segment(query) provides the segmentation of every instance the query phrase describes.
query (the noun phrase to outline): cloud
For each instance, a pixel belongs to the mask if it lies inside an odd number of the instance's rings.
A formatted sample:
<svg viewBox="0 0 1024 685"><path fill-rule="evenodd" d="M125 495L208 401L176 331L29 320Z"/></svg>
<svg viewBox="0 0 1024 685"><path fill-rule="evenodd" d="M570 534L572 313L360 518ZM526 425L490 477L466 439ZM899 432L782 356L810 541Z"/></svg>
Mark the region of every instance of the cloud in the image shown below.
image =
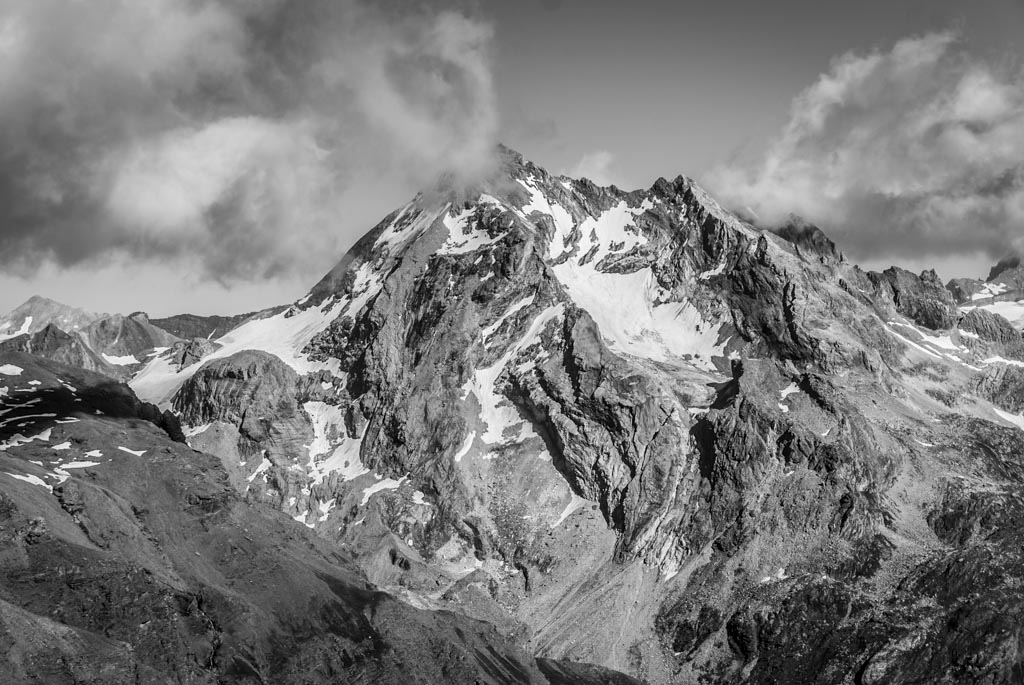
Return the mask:
<svg viewBox="0 0 1024 685"><path fill-rule="evenodd" d="M601 186L607 186L615 183L612 167L614 160L614 155L604 149L584 154L580 160L570 169L566 171L565 175L575 178L586 178Z"/></svg>
<svg viewBox="0 0 1024 685"><path fill-rule="evenodd" d="M491 165L498 123L490 60L491 26L454 10L352 0L97 0L69 3L63 0L0 0L0 262L9 270L30 271L41 264L78 265L114 253L143 258L198 260L207 275L228 282L325 268L365 229L365 187L387 184L403 196L442 173L472 176ZM375 191L390 200L394 192Z"/></svg>
<svg viewBox="0 0 1024 685"><path fill-rule="evenodd" d="M752 170L733 165L716 168L706 180L710 189L734 208L752 210L764 223L777 223L793 212L821 226L855 257L945 255L983 250L995 258L1024 246L1024 72L983 63L962 52L955 33L938 33L902 40L887 52L849 53L834 60L828 72L794 99L788 124Z"/></svg>

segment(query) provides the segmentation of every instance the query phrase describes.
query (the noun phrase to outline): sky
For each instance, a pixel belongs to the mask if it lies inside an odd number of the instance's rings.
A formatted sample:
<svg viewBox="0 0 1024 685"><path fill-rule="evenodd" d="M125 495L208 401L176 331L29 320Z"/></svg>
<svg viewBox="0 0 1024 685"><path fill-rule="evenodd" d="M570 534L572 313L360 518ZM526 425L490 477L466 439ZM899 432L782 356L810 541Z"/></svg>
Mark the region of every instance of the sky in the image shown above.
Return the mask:
<svg viewBox="0 0 1024 685"><path fill-rule="evenodd" d="M549 170L634 189L681 173L697 179L724 203L769 226L796 214L821 226L853 260L868 267L937 268L941 277L980 276L1006 251L1024 248L1024 71L1024 0L813 2L805 0L709 2L558 0L432 0L152 0L139 4L119 0L0 0L0 310L7 310L36 293L96 311L222 314L250 311L300 298L366 230L442 172L470 178L488 170L495 142L502 141Z"/></svg>

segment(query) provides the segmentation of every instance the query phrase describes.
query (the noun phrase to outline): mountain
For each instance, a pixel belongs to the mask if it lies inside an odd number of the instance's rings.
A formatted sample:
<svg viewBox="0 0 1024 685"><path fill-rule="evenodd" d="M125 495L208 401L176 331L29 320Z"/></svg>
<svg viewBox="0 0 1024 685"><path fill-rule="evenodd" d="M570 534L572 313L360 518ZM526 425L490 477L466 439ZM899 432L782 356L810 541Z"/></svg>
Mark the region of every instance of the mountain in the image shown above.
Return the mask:
<svg viewBox="0 0 1024 685"><path fill-rule="evenodd" d="M537 668L550 683L635 677L649 683L1019 682L1024 675L1021 525L1024 521L1024 338L1005 316L963 301L932 272L865 272L845 259L821 230L798 220L776 231L761 230L723 209L690 178L660 179L647 190L627 191L551 174L505 149L500 171L468 188L439 184L386 217L296 304L249 317L224 335L183 342L150 358L129 386L171 430L174 417L193 452L176 451L152 468L204 469L232 509L278 521L252 525L265 552L240 567L255 582L230 586L239 603L212 619L228 654L253 653L261 677L311 673L292 669L324 658L321 622L306 630L279 604L271 604L245 642L227 642L239 625L229 619L270 601L269 587L320 563L306 549L337 555L349 582L365 582L396 601L390 614L347 603L337 615L392 616L393 625L360 624L343 635L386 635L387 650L423 661L423 679L442 683L453 660L495 682L531 682ZM206 513L203 549L175 546L167 557L205 579L189 552L230 564L240 514L217 519L219 509L178 496L173 503L144 491L133 502L153 501L150 514L174 528L183 501ZM427 649L408 608L444 619ZM257 646L263 631L283 634L282 663ZM333 674L359 682L365 662L346 656ZM320 585L303 579L304 594L286 598L321 607ZM473 651L444 642L452 634L472 636ZM40 446L23 438L8 450L15 457ZM103 425L95 433L119 441L121 426ZM217 583L200 608L222 606ZM112 497L129 483L103 483Z"/></svg>
<svg viewBox="0 0 1024 685"><path fill-rule="evenodd" d="M168 352L180 367L188 366L218 346L208 339L218 335L224 335L244 321L277 312L283 308L234 316L199 316L184 314L153 321L143 312L121 315L93 314L38 296L34 296L0 320L0 346L6 349L28 352L53 360L100 373L119 380L130 379L150 357Z"/></svg>
<svg viewBox="0 0 1024 685"><path fill-rule="evenodd" d="M7 339L20 335L39 332L51 324L67 333L74 333L84 329L90 324L107 316L84 311L40 296L32 296L26 302L0 318L0 340Z"/></svg>
<svg viewBox="0 0 1024 685"><path fill-rule="evenodd" d="M28 353L74 367L118 378L120 368L112 365L90 347L83 336L68 334L54 324L50 324L36 333L20 335L0 342L0 350L23 352Z"/></svg>
<svg viewBox="0 0 1024 685"><path fill-rule="evenodd" d="M145 313L137 312L127 316L115 315L95 321L81 333L90 348L98 353L110 364L118 366L132 366L141 362L153 352L162 353L182 340L178 337L152 324Z"/></svg>
<svg viewBox="0 0 1024 685"><path fill-rule="evenodd" d="M1012 256L1002 260L992 268L986 281L971 279L953 279L947 286L964 312L982 310L1001 316L1007 320L1018 330L1024 330L1024 269L1019 256Z"/></svg>

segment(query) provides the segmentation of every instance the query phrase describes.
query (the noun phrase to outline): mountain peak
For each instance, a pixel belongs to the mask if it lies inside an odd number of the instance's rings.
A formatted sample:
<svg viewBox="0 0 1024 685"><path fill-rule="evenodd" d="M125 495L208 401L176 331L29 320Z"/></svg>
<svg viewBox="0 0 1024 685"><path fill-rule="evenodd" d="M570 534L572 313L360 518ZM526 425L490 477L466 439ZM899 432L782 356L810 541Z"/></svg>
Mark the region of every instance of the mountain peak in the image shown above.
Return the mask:
<svg viewBox="0 0 1024 685"><path fill-rule="evenodd" d="M1003 274L1008 271L1019 269L1021 266L1021 256L1018 254L1005 257L999 261L996 265L992 267L986 280L990 282L993 281Z"/></svg>

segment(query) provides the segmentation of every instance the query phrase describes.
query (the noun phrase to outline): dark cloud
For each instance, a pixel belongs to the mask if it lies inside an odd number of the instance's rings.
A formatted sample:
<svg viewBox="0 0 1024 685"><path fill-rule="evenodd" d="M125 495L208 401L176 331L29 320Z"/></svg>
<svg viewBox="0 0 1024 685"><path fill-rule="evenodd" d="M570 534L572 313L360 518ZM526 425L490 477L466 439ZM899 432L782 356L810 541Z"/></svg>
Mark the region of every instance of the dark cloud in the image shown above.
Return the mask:
<svg viewBox="0 0 1024 685"><path fill-rule="evenodd" d="M491 27L454 10L340 0L95 0L71 3L60 0L16 0L0 4L0 260L9 271L51 261L70 266L112 251L147 257L198 258L210 275L230 281L323 266L323 254L352 239L337 230L356 200L350 191L371 178L400 178L415 186L443 171L472 174L489 164L498 122L490 66Z"/></svg>
<svg viewBox="0 0 1024 685"><path fill-rule="evenodd" d="M1024 248L1024 75L1018 70L986 64L960 52L957 34L941 33L900 41L890 51L840 56L820 79L795 99L787 126L759 163L748 169L735 165L717 169L709 178L709 187L735 207L755 213L762 221L773 224L793 212L825 228L857 257L944 255L982 250L995 257Z"/></svg>

